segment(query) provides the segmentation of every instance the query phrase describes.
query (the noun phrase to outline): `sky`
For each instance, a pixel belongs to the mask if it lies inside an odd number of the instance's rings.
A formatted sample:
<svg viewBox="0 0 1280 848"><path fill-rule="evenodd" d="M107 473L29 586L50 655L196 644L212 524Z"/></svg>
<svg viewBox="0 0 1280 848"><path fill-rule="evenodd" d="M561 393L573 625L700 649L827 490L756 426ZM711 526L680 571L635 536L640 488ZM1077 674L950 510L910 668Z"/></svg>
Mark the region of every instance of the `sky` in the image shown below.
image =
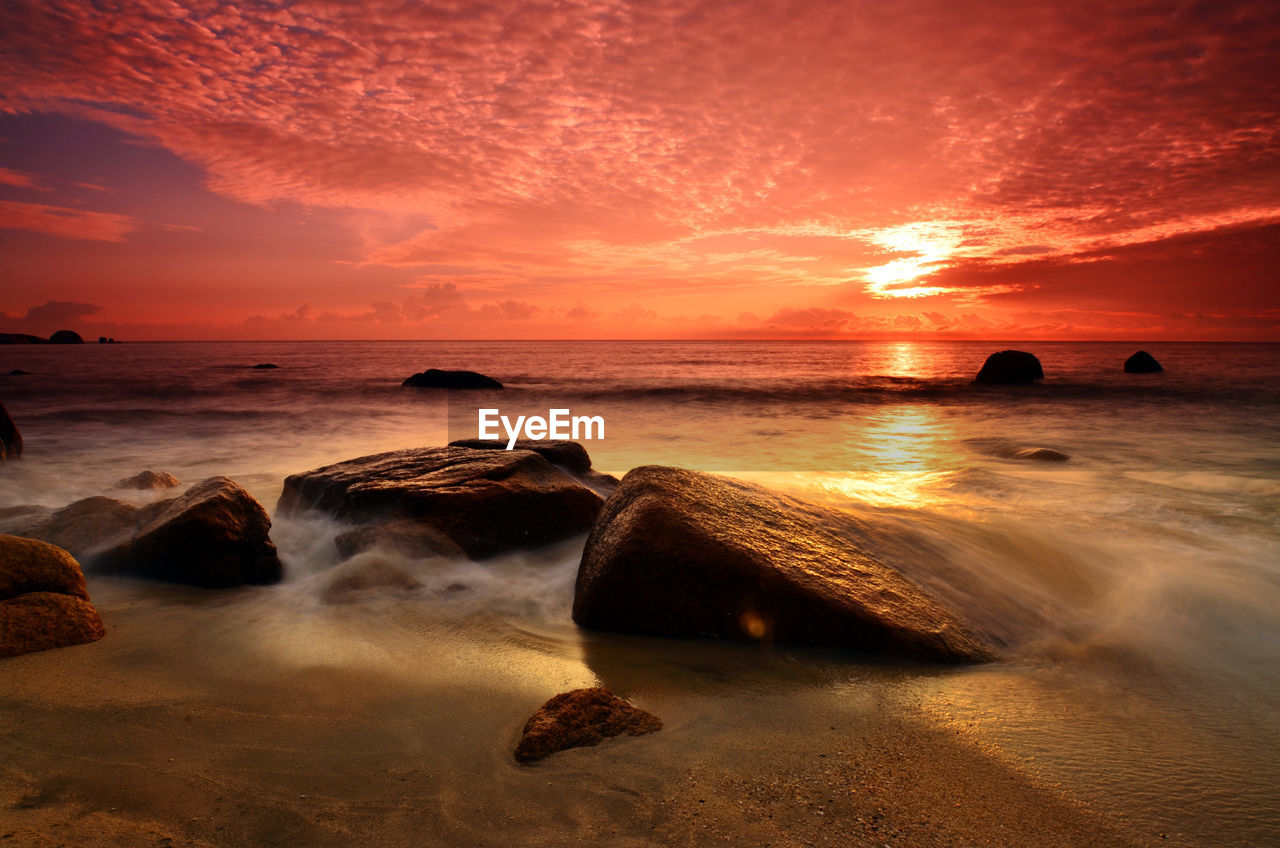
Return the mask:
<svg viewBox="0 0 1280 848"><path fill-rule="evenodd" d="M1280 340L1280 5L1272 2L978 2L974 0L531 2L80 2L7 0L0 8L0 331L48 334L61 328L125 339L705 338L709 339L890 338Z"/></svg>

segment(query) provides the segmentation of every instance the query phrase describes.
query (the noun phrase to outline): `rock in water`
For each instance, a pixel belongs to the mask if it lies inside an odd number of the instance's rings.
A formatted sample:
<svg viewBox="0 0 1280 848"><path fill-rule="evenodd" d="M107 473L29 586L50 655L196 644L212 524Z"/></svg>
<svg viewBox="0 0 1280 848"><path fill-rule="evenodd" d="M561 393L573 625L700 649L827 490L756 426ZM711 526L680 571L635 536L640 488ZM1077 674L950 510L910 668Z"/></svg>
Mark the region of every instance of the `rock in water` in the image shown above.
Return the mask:
<svg viewBox="0 0 1280 848"><path fill-rule="evenodd" d="M173 488L180 485L180 480L172 474L165 472L158 472L151 470L145 470L131 477L122 479L115 484L114 489L133 489L144 490L168 488Z"/></svg>
<svg viewBox="0 0 1280 848"><path fill-rule="evenodd" d="M617 477L593 470L591 460L586 450L580 443L569 440L535 440L521 439L516 442L513 449L533 451L541 455L554 465L567 471L579 481L603 498L607 498L619 484ZM450 441L451 446L493 450L505 450L507 446L506 440L487 440L473 438Z"/></svg>
<svg viewBox="0 0 1280 848"><path fill-rule="evenodd" d="M975 379L978 383L1012 384L1029 383L1044 377L1043 369L1037 357L1028 352L1013 350L1005 350L990 354Z"/></svg>
<svg viewBox="0 0 1280 848"><path fill-rule="evenodd" d="M52 335L49 340L49 344L85 344L83 339L77 332L70 330L59 330Z"/></svg>
<svg viewBox="0 0 1280 848"><path fill-rule="evenodd" d="M336 566L325 578L325 585L321 592L321 600L327 604L344 604L357 602L368 598L389 595L403 597L421 588L422 583L394 563L373 555L353 559Z"/></svg>
<svg viewBox="0 0 1280 848"><path fill-rule="evenodd" d="M44 338L28 334L14 333L0 333L0 344L47 344L48 340Z"/></svg>
<svg viewBox="0 0 1280 848"><path fill-rule="evenodd" d="M73 557L64 550L36 540L0 535L0 657L9 657L31 652L86 643L102 638L105 632L101 619L89 600L82 571Z"/></svg>
<svg viewBox="0 0 1280 848"><path fill-rule="evenodd" d="M273 363L259 363L251 366L252 369L261 370L268 370L277 369L280 367Z"/></svg>
<svg viewBox="0 0 1280 848"><path fill-rule="evenodd" d="M646 466L630 471L607 502L587 541L576 582L572 619L587 628L682 637L709 637L836 645L933 661L972 662L995 659L995 651L930 594L859 549L866 546L849 516L741 481L677 468Z"/></svg>
<svg viewBox="0 0 1280 848"><path fill-rule="evenodd" d="M402 386L455 389L502 389L503 383L474 371L429 369L425 371L413 374L402 382Z"/></svg>
<svg viewBox="0 0 1280 848"><path fill-rule="evenodd" d="M1161 373L1163 369L1159 362L1148 352L1139 350L1126 360L1123 367L1126 373Z"/></svg>
<svg viewBox="0 0 1280 848"><path fill-rule="evenodd" d="M212 477L192 486L181 496L150 505L139 511L139 523L130 538L96 555L92 568L111 573L123 573L210 588L224 588L247 584L268 584L278 582L283 572L274 544L267 538L271 523L263 507L241 487L225 477Z"/></svg>
<svg viewBox="0 0 1280 848"><path fill-rule="evenodd" d="M23 446L23 442L20 432L2 404L0 404L0 459L17 459L21 457Z"/></svg>
<svg viewBox="0 0 1280 848"><path fill-rule="evenodd" d="M103 496L93 496L73 503L56 511L43 523L30 527L20 535L29 536L65 549L87 563L97 550L120 543L132 535L140 512L139 507L120 500Z"/></svg>
<svg viewBox="0 0 1280 848"><path fill-rule="evenodd" d="M1019 449L1014 453L1015 458L1025 459L1037 461L1060 462L1068 461L1070 456L1054 449L1041 447Z"/></svg>
<svg viewBox="0 0 1280 848"><path fill-rule="evenodd" d="M397 451L359 458L288 477L277 509L285 515L313 508L353 524L376 528L413 520L457 545L469 558L482 559L515 549L539 547L588 531L601 508L604 499L533 451L477 450L459 447L438 447Z"/></svg>
<svg viewBox="0 0 1280 848"><path fill-rule="evenodd" d="M605 739L623 734L637 736L657 731L663 726L660 719L599 687L579 689L560 694L547 701L526 723L522 737L514 752L515 759L521 763L539 760L558 751L573 747L595 746Z"/></svg>

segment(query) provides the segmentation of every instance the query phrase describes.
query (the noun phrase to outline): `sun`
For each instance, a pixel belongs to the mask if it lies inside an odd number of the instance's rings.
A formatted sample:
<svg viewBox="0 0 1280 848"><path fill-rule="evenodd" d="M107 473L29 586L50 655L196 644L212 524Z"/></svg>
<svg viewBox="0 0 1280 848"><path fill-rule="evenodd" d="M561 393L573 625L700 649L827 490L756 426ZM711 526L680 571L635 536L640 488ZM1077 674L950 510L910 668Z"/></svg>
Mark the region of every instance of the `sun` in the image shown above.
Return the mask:
<svg viewBox="0 0 1280 848"><path fill-rule="evenodd" d="M871 296L879 299L924 297L948 293L954 289L941 286L905 285L943 266L960 247L958 236L946 222L918 222L875 232L871 236L872 241L882 247L898 252L916 254L894 260L882 265L864 269L862 275L866 282L866 290Z"/></svg>

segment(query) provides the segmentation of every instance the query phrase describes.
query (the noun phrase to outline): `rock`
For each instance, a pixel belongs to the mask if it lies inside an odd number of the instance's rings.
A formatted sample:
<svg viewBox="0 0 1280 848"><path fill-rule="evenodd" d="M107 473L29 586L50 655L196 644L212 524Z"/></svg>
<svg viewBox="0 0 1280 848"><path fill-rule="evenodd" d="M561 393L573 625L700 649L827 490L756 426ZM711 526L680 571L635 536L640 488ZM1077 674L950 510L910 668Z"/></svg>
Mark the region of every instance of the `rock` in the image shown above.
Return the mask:
<svg viewBox="0 0 1280 848"><path fill-rule="evenodd" d="M0 344L47 344L48 340L42 337L27 334L15 333L0 333Z"/></svg>
<svg viewBox="0 0 1280 848"><path fill-rule="evenodd" d="M145 470L131 477L122 479L113 486L117 489L131 489L144 490L168 488L173 488L180 485L180 480L175 476L166 472L158 472L151 470Z"/></svg>
<svg viewBox="0 0 1280 848"><path fill-rule="evenodd" d="M423 372L416 373L403 381L402 386L456 389L499 389L504 387L499 381L473 371L459 370L447 371L435 369L429 369Z"/></svg>
<svg viewBox="0 0 1280 848"><path fill-rule="evenodd" d="M0 657L10 657L31 652L86 643L102 638L105 632L100 616L90 602L80 566L68 552L36 540L0 535Z"/></svg>
<svg viewBox="0 0 1280 848"><path fill-rule="evenodd" d="M1044 377L1043 369L1037 357L1030 353L1014 350L1005 350L990 354L974 381L981 383L1010 384L1029 383Z"/></svg>
<svg viewBox="0 0 1280 848"><path fill-rule="evenodd" d="M69 330L59 330L52 335L49 339L49 344L84 344L83 338L76 332Z"/></svg>
<svg viewBox="0 0 1280 848"><path fill-rule="evenodd" d="M20 458L23 450L23 440L17 427L2 404L0 404L0 460Z"/></svg>
<svg viewBox="0 0 1280 848"><path fill-rule="evenodd" d="M577 578L572 619L586 628L683 637L708 637L833 645L934 661L971 662L995 659L993 649L932 595L863 551L875 527L858 527L850 516L740 481L677 468L646 466L630 471L607 502L587 540Z"/></svg>
<svg viewBox="0 0 1280 848"><path fill-rule="evenodd" d="M1139 350L1126 360L1123 367L1126 373L1161 373L1163 369L1159 362L1148 352Z"/></svg>
<svg viewBox="0 0 1280 848"><path fill-rule="evenodd" d="M91 568L109 573L123 573L210 588L224 588L247 584L268 584L280 581L283 572L274 544L267 538L271 524L263 507L239 485L224 477L213 477L196 484L179 497L161 501L139 510L138 524L130 538L97 554Z"/></svg>
<svg viewBox="0 0 1280 848"><path fill-rule="evenodd" d="M1026 448L1018 450L1014 453L1015 458L1038 461L1061 462L1069 460L1070 456L1054 449L1041 447L1034 448Z"/></svg>
<svg viewBox="0 0 1280 848"><path fill-rule="evenodd" d="M432 528L474 559L488 558L510 550L543 546L588 531L603 503L602 498L535 452L522 450L501 451L446 447L396 451L350 460L288 477L277 508L284 516L313 508L355 525L385 526L392 522L412 521Z"/></svg>
<svg viewBox="0 0 1280 848"><path fill-rule="evenodd" d="M22 534L65 549L78 558L87 562L90 556L98 550L120 543L132 535L140 510L137 506L120 500L103 496L93 496L75 502L54 512L46 521L30 528Z"/></svg>
<svg viewBox="0 0 1280 848"><path fill-rule="evenodd" d="M344 604L357 602L373 596L393 595L404 596L422 588L422 583L398 566L386 559L374 556L356 558L335 567L326 577L325 585L321 593L321 600L327 604Z"/></svg>
<svg viewBox="0 0 1280 848"><path fill-rule="evenodd" d="M5 534L19 536L30 536L27 530L40 524L49 519L55 510L46 506L34 504L22 504L9 507L0 508L0 534Z"/></svg>
<svg viewBox="0 0 1280 848"><path fill-rule="evenodd" d="M250 367L253 369L261 370L278 369L279 367L278 365L271 363L259 363Z"/></svg>
<svg viewBox="0 0 1280 848"><path fill-rule="evenodd" d="M28 375L32 373L21 369L13 369L7 373L7 376L21 376Z"/></svg>
<svg viewBox="0 0 1280 848"><path fill-rule="evenodd" d="M663 727L660 719L599 687L579 689L557 695L549 700L528 720L514 754L516 760L523 763L539 760L555 752L574 747L594 746L608 738L624 734L637 736L657 731Z"/></svg>
<svg viewBox="0 0 1280 848"><path fill-rule="evenodd" d="M614 476L593 470L591 460L586 450L580 443L567 440L533 440L523 439L516 442L513 449L535 451L553 464L565 470L585 486L606 499L612 493L620 482ZM473 438L450 441L451 446L493 450L505 450L508 442Z"/></svg>
<svg viewBox="0 0 1280 848"><path fill-rule="evenodd" d="M359 526L340 533L335 539L335 544L342 558L348 558L367 550L378 549L396 552L412 558L440 557L461 558L467 556L460 547L441 531L432 526L416 520L407 519Z"/></svg>

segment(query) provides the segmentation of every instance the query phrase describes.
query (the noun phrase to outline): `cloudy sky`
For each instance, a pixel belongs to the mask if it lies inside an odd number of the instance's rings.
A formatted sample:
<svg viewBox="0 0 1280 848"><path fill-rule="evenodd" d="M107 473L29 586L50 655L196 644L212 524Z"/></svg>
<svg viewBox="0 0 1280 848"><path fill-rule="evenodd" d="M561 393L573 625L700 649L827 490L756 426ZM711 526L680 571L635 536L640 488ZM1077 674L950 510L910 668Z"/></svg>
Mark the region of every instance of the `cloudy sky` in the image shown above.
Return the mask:
<svg viewBox="0 0 1280 848"><path fill-rule="evenodd" d="M972 0L525 2L100 3L8 0L0 9L0 330L46 334L61 327L125 338L997 338L1280 339L1280 6L1271 2L976 2Z"/></svg>

